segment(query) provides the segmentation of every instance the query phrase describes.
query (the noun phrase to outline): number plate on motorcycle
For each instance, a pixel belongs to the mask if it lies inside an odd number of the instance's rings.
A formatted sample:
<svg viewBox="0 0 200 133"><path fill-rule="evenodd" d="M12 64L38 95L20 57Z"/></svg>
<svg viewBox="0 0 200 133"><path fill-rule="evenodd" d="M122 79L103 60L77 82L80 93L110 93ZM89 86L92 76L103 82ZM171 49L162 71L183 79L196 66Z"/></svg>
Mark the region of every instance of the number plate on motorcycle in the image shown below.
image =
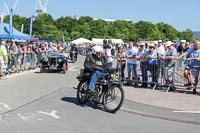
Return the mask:
<svg viewBox="0 0 200 133"><path fill-rule="evenodd" d="M111 74L112 79L114 80L118 80L118 75L116 74Z"/></svg>

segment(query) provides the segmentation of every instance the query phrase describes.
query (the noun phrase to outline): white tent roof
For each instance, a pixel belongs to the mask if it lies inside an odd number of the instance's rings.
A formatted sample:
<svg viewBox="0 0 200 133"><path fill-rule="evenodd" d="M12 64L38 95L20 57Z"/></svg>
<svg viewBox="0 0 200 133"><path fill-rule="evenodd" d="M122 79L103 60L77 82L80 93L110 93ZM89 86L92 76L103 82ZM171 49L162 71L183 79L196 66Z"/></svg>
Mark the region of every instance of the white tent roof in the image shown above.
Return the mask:
<svg viewBox="0 0 200 133"><path fill-rule="evenodd" d="M92 42L96 44L103 44L103 41L104 39L98 38L92 38ZM118 44L116 43L120 44L124 43L122 39L106 39L107 40L112 40L112 43Z"/></svg>
<svg viewBox="0 0 200 133"><path fill-rule="evenodd" d="M105 39L97 38L92 38L92 42L95 44L103 44L103 40Z"/></svg>
<svg viewBox="0 0 200 133"><path fill-rule="evenodd" d="M71 43L76 44L82 44L86 43L91 44L93 42L89 40L84 38L80 38L78 39L77 39L71 42Z"/></svg>
<svg viewBox="0 0 200 133"><path fill-rule="evenodd" d="M112 41L112 43L118 44L116 43L120 44L124 43L122 39L111 39Z"/></svg>

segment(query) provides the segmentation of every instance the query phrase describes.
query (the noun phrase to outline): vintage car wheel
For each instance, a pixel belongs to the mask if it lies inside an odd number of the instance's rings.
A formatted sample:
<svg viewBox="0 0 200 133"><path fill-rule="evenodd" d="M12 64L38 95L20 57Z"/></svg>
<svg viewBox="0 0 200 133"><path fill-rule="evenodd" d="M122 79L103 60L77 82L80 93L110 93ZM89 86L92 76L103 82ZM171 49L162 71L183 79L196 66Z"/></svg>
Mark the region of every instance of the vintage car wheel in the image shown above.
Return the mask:
<svg viewBox="0 0 200 133"><path fill-rule="evenodd" d="M63 65L63 70L64 74L65 74L68 68L67 69L67 64L65 62Z"/></svg>

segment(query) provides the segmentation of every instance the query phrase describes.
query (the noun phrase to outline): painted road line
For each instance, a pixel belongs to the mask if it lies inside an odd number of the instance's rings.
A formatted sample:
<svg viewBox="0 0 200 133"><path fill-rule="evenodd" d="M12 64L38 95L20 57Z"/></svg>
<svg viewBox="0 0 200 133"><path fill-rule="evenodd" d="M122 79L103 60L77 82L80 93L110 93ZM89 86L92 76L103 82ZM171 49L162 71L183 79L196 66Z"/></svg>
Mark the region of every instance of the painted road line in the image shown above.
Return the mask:
<svg viewBox="0 0 200 133"><path fill-rule="evenodd" d="M38 113L48 115L56 119L57 119L61 118L57 115L56 116L56 112L58 111L54 110L49 113L41 111L38 111Z"/></svg>
<svg viewBox="0 0 200 133"><path fill-rule="evenodd" d="M12 110L11 109L8 105L4 103L0 103L0 110L4 111L8 110Z"/></svg>
<svg viewBox="0 0 200 133"><path fill-rule="evenodd" d="M71 67L67 70L72 71L77 71L77 69L74 69L77 67L82 65L76 65Z"/></svg>
<svg viewBox="0 0 200 133"><path fill-rule="evenodd" d="M175 113L187 113L196 114L200 114L200 111L172 111Z"/></svg>

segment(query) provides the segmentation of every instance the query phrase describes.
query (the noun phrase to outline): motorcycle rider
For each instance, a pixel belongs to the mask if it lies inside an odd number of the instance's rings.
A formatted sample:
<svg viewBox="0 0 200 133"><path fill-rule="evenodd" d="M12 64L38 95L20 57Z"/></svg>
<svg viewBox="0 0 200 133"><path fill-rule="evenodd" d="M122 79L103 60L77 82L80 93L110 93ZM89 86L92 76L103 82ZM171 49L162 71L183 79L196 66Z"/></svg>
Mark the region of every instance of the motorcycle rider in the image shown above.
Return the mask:
<svg viewBox="0 0 200 133"><path fill-rule="evenodd" d="M85 71L92 73L91 74L91 76L88 90L89 90L90 93L95 93L96 80L100 78L105 78L107 75L106 71L108 70L107 61L107 60L103 54L103 48L100 46L94 46L92 49L92 54L88 55L85 60L84 65Z"/></svg>

